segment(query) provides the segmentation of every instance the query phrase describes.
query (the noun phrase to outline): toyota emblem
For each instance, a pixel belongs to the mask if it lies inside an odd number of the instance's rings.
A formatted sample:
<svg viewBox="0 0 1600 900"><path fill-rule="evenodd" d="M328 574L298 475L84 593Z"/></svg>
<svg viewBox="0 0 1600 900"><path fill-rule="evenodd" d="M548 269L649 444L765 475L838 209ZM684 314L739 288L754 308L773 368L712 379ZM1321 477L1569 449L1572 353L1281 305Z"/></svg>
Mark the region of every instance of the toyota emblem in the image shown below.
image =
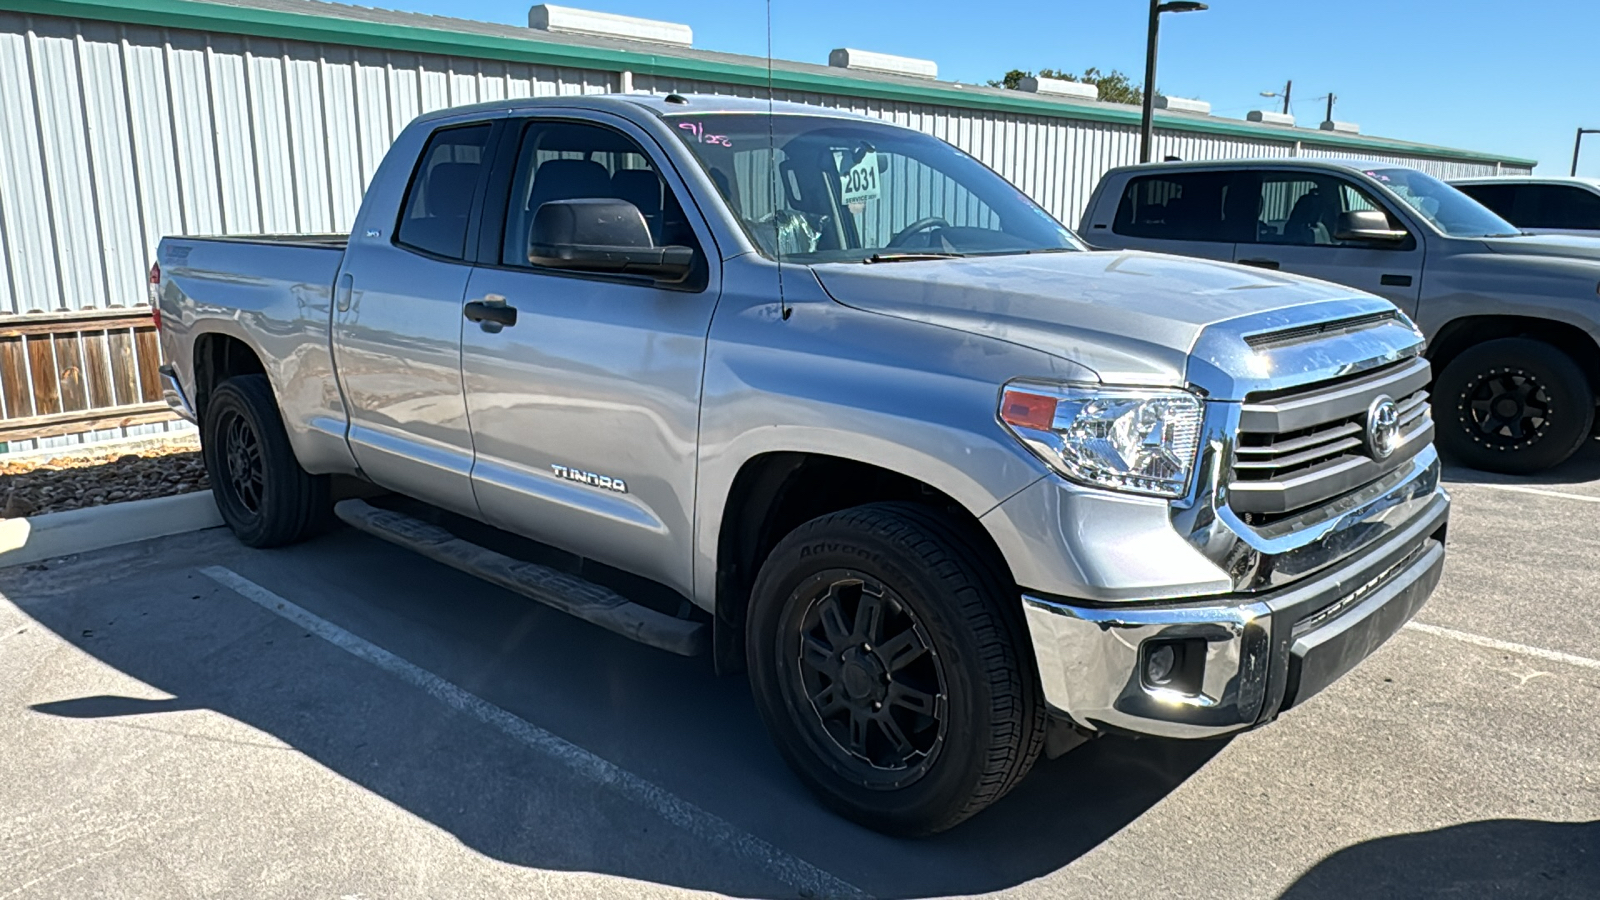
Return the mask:
<svg viewBox="0 0 1600 900"><path fill-rule="evenodd" d="M1370 454L1374 459L1381 460L1390 456L1398 443L1400 434L1399 409L1391 398L1385 395L1376 398L1369 407L1366 424L1366 440Z"/></svg>

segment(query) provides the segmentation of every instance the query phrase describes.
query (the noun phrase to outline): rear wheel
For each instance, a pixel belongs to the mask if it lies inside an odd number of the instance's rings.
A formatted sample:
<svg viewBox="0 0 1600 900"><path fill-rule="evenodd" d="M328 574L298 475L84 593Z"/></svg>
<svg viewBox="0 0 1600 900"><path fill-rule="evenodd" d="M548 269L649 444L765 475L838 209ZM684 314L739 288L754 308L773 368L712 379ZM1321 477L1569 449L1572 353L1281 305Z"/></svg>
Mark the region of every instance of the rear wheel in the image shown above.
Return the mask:
<svg viewBox="0 0 1600 900"><path fill-rule="evenodd" d="M1440 447L1467 465L1484 470L1515 474L1533 473L1558 465L1572 455L1589 435L1595 416L1595 395L1582 371L1565 353L1548 343L1528 338L1504 338L1470 347L1445 366L1434 382L1434 409Z"/></svg>
<svg viewBox="0 0 1600 900"><path fill-rule="evenodd" d="M950 828L1000 798L1022 779L1037 757L1044 739L1045 713L1018 609L995 566L936 511L902 504L874 504L820 517L798 528L776 546L757 578L749 622L748 663L758 707L782 754L810 788L830 807L867 826L898 834L926 834Z"/></svg>
<svg viewBox="0 0 1600 900"><path fill-rule="evenodd" d="M247 375L230 378L213 391L202 425L202 453L220 514L242 542L253 547L274 547L296 542L310 536L325 521L330 502L328 477L311 475L301 468L289 443L268 379L263 375Z"/></svg>

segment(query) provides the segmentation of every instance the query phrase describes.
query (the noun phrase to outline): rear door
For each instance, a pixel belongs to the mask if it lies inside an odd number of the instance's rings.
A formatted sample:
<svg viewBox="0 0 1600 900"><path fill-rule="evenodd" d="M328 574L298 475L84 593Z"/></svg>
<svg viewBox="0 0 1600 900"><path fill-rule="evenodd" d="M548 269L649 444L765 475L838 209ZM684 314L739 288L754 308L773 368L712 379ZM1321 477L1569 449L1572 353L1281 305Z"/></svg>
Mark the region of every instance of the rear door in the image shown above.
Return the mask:
<svg viewBox="0 0 1600 900"><path fill-rule="evenodd" d="M707 335L718 292L720 265L704 222L693 210L681 181L648 135L621 119L591 113L577 117L538 117L509 121L485 213L485 239L466 294L467 301L515 308L515 324L465 322L461 368L476 455L472 481L483 517L490 523L689 592L698 417ZM528 262L529 225L541 203L590 198L624 199L639 208L657 246L688 245L697 251L697 271L683 284L663 284L638 276L592 274L536 267Z"/></svg>
<svg viewBox="0 0 1600 900"><path fill-rule="evenodd" d="M1255 212L1252 196L1237 186L1248 179L1246 173L1225 170L1213 171L1178 170L1134 175L1116 196L1102 196L1093 213L1086 218L1082 236L1096 247L1104 249L1137 249L1228 261L1234 258L1234 243L1247 237Z"/></svg>
<svg viewBox="0 0 1600 900"><path fill-rule="evenodd" d="M1419 295L1424 255L1423 244L1414 233L1399 243L1368 243L1338 240L1335 236L1340 213L1374 209L1384 212L1394 230L1406 230L1405 221L1358 183L1330 173L1269 170L1258 173L1254 193L1258 209L1253 236L1237 245L1235 260L1241 264L1313 277L1345 285L1385 297L1408 313L1414 313Z"/></svg>
<svg viewBox="0 0 1600 900"><path fill-rule="evenodd" d="M375 483L466 515L478 514L470 481L472 446L460 374L461 304L471 271L466 252L499 122L470 120L439 127L412 153L417 162L408 180L401 173L392 180L405 183L403 196L367 198L373 209L401 209L397 221L361 221L352 236L336 289L332 339L339 380L349 413L348 440L357 464ZM381 170L372 191L403 189L386 185ZM397 143L394 154L408 152Z"/></svg>

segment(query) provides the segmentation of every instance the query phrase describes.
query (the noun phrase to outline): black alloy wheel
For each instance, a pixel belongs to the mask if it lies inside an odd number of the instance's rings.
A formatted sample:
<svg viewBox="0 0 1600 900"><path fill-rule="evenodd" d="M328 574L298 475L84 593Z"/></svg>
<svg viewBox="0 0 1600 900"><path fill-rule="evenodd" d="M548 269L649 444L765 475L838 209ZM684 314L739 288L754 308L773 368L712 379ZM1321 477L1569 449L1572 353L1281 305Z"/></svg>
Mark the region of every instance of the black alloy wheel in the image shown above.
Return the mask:
<svg viewBox="0 0 1600 900"><path fill-rule="evenodd" d="M834 569L815 575L801 591L811 597L801 618L787 622L780 639L792 648L796 667L785 685L802 696L842 767L853 772L864 787L896 788L921 776L935 760L946 736L944 665L921 623L894 591L853 571Z"/></svg>
<svg viewBox="0 0 1600 900"><path fill-rule="evenodd" d="M268 378L254 373L228 379L211 391L201 423L202 454L220 515L242 543L254 547L272 547L296 542L312 535L326 522L331 505L329 477L308 474L299 464L287 435Z"/></svg>
<svg viewBox="0 0 1600 900"><path fill-rule="evenodd" d="M1587 379L1571 358L1553 345L1527 338L1503 338L1473 346L1452 359L1438 374L1432 391L1438 443L1446 453L1476 469L1526 475L1558 465L1572 455L1588 436L1595 417L1595 395Z"/></svg>

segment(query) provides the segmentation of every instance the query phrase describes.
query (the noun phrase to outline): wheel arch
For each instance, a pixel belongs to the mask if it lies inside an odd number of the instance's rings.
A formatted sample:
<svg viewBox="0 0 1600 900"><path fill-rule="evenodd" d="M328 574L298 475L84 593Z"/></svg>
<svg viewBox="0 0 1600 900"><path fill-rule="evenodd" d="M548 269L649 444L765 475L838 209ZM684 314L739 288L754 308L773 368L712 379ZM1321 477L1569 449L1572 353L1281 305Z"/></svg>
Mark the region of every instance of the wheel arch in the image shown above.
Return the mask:
<svg viewBox="0 0 1600 900"><path fill-rule="evenodd" d="M216 387L228 379L241 375L255 374L268 375L261 356L249 343L234 335L219 331L207 331L195 336L192 348L192 366L194 381L194 406L197 419L203 421L212 394Z"/></svg>
<svg viewBox="0 0 1600 900"><path fill-rule="evenodd" d="M983 510L972 510L938 487L918 478L868 461L815 452L771 451L747 459L732 480L717 531L716 546L714 652L718 672L742 672L745 658L744 644L746 615L756 575L772 548L794 528L818 516L869 503L892 501L909 502L940 511L965 539L991 560L1005 584L1015 583L1002 552L979 518Z"/></svg>
<svg viewBox="0 0 1600 900"><path fill-rule="evenodd" d="M1492 340L1511 337L1521 337L1543 341L1560 349L1583 371L1592 389L1600 394L1600 346L1595 337L1577 325L1553 319L1525 316L1497 315L1480 315L1453 319L1439 328L1429 343L1426 353L1436 374L1468 348Z"/></svg>

